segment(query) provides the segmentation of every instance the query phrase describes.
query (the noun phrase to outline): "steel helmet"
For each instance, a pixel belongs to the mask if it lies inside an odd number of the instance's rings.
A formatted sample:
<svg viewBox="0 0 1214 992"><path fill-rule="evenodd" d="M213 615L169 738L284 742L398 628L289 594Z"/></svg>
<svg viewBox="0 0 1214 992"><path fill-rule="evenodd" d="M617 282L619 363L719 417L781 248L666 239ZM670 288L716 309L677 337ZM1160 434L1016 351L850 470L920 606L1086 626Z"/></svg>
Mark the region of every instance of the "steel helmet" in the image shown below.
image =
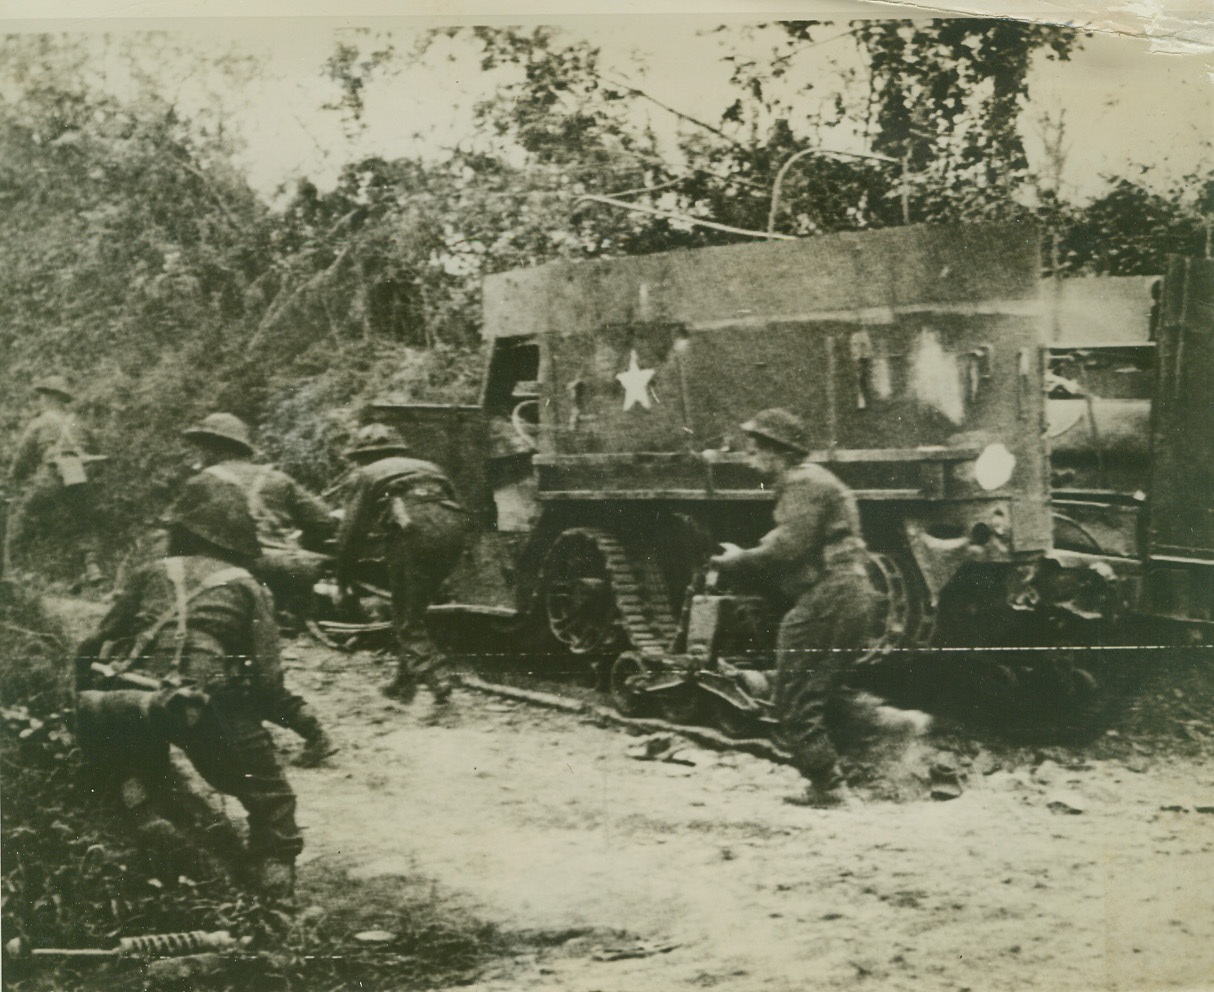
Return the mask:
<svg viewBox="0 0 1214 992"><path fill-rule="evenodd" d="M56 395L68 402L75 398L63 375L52 375L37 380L33 386L34 391Z"/></svg>
<svg viewBox="0 0 1214 992"><path fill-rule="evenodd" d="M245 494L239 487L207 473L199 473L186 482L179 497L167 513L164 522L171 527L179 527L214 545L247 558L255 558L261 554L255 523L249 512Z"/></svg>
<svg viewBox="0 0 1214 992"><path fill-rule="evenodd" d="M252 455L253 448L248 427L241 419L229 413L220 412L208 415L200 422L184 431L183 436L192 441L203 444L216 443L241 449L245 454Z"/></svg>
<svg viewBox="0 0 1214 992"><path fill-rule="evenodd" d="M347 451L347 456L356 459L374 455L381 456L406 453L409 449L407 444L395 429L385 424L376 422L364 426L356 433L353 444Z"/></svg>
<svg viewBox="0 0 1214 992"><path fill-rule="evenodd" d="M805 424L798 416L783 408L768 408L757 413L752 419L741 425L741 430L750 435L776 446L804 455L808 453Z"/></svg>

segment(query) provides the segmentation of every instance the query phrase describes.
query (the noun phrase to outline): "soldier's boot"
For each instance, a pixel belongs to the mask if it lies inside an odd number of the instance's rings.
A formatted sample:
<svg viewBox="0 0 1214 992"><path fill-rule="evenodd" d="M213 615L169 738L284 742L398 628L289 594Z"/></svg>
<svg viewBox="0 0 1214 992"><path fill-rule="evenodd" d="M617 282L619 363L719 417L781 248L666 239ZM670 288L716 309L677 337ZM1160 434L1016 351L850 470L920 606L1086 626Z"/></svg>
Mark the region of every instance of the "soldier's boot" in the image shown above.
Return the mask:
<svg viewBox="0 0 1214 992"><path fill-rule="evenodd" d="M292 762L296 767L309 768L315 767L339 750L324 729L319 720L311 710L305 706L300 708L292 718L290 728L300 735L305 741L304 747Z"/></svg>
<svg viewBox="0 0 1214 992"><path fill-rule="evenodd" d="M442 664L443 659L426 634L412 636L408 643L402 648L400 664L398 671L398 681L404 678L415 686L420 683L424 684L430 692L436 704L445 704L451 696L454 686L454 681Z"/></svg>
<svg viewBox="0 0 1214 992"><path fill-rule="evenodd" d="M805 792L786 797L784 801L791 805L815 808L836 808L854 805L857 801L849 786L837 762L829 768L813 774Z"/></svg>
<svg viewBox="0 0 1214 992"><path fill-rule="evenodd" d="M398 645L399 657L395 676L392 682L382 690L384 695L406 704L412 702L416 695L420 681L430 682L431 668L424 650L413 643L406 642Z"/></svg>
<svg viewBox="0 0 1214 992"><path fill-rule="evenodd" d="M276 856L264 856L255 861L253 867L253 882L259 893L267 899L283 902L292 900L294 896L295 878L294 860Z"/></svg>
<svg viewBox="0 0 1214 992"><path fill-rule="evenodd" d="M445 704L450 698L454 688L453 681L449 675L438 671L432 671L427 676L426 683L436 704Z"/></svg>
<svg viewBox="0 0 1214 992"><path fill-rule="evenodd" d="M318 728L318 732L313 736L307 738L303 748L292 762L296 767L307 768L317 767L339 750L328 735L322 728Z"/></svg>
<svg viewBox="0 0 1214 992"><path fill-rule="evenodd" d="M402 668L399 668L393 681L381 690L384 695L399 702L406 704L411 703L416 695L418 688L416 678Z"/></svg>

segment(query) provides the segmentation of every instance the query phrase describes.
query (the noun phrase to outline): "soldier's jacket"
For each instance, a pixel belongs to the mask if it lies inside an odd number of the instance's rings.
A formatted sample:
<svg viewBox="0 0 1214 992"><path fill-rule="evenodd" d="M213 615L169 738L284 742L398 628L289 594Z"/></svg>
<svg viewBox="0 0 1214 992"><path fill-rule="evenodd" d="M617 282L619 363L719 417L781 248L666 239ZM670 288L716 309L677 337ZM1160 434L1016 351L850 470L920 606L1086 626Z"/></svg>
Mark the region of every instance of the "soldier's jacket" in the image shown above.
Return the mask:
<svg viewBox="0 0 1214 992"><path fill-rule="evenodd" d="M819 581L832 558L841 553L862 548L859 513L853 494L833 473L816 463L802 462L785 472L777 489L777 501L773 515L776 527L764 536L758 546L747 550L737 564L748 570L760 571L772 578L787 597L795 599Z"/></svg>
<svg viewBox="0 0 1214 992"><path fill-rule="evenodd" d="M25 429L19 441L9 472L9 484L19 486L38 475L45 475L48 480L57 478L52 463L56 454L68 451L82 456L86 449L86 439L83 429L74 415L69 412L57 410L47 410L35 417Z"/></svg>
<svg viewBox="0 0 1214 992"><path fill-rule="evenodd" d="M112 642L111 661L123 661L137 637L170 615L129 670L193 685L209 693L238 693L250 699L259 718L281 723L300 705L300 699L286 690L281 667L278 634L270 592L244 570L210 557L193 556L158 560L135 571L121 589L87 649L96 650L103 642ZM171 561L179 562L186 597L191 597L185 608L184 640L179 651L179 592L170 575ZM222 572L230 576L223 584L192 595L208 578Z"/></svg>
<svg viewBox="0 0 1214 992"><path fill-rule="evenodd" d="M300 545L296 536L297 532L314 541L332 534L335 525L325 504L288 475L272 466L252 463L246 460L233 459L205 468L205 472L237 486L245 493L250 514L256 523L259 541L265 549L297 549Z"/></svg>
<svg viewBox="0 0 1214 992"><path fill-rule="evenodd" d="M339 573L344 572L360 559L381 553L378 543L383 535L382 520L386 499L398 495L406 507L436 504L456 513L463 513L451 482L438 466L428 461L392 455L361 467L350 478L344 487L347 494L343 518L337 536L337 557Z"/></svg>

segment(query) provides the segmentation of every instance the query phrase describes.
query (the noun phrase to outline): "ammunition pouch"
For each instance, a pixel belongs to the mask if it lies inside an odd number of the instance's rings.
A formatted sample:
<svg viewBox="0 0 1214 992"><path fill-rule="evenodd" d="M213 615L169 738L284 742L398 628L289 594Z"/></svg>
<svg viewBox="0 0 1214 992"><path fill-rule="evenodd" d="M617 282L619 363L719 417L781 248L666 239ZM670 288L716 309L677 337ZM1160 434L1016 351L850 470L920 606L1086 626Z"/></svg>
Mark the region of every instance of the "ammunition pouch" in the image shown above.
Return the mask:
<svg viewBox="0 0 1214 992"><path fill-rule="evenodd" d="M62 452L52 457L49 462L56 472L63 486L67 488L83 485L88 482L88 475L84 458L75 452Z"/></svg>
<svg viewBox="0 0 1214 992"><path fill-rule="evenodd" d="M118 759L127 763L140 760L162 749L165 744L177 742L201 722L209 705L209 696L194 688L169 686L161 689L129 688L106 690L84 690L77 693L76 716L76 740L86 758L98 762Z"/></svg>
<svg viewBox="0 0 1214 992"><path fill-rule="evenodd" d="M99 764L117 761L126 764L151 757L152 753L163 748L169 742L169 729L162 694L138 689L119 689L110 691L86 690L77 693L75 738L87 761Z"/></svg>

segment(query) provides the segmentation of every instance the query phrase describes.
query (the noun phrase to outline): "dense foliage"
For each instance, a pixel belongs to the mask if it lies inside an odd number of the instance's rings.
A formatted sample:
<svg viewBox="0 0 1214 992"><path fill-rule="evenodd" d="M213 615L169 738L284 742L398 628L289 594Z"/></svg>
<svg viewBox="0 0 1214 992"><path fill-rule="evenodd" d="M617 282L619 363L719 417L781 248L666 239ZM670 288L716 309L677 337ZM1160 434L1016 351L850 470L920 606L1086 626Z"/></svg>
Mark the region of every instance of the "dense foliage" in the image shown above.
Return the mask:
<svg viewBox="0 0 1214 992"><path fill-rule="evenodd" d="M321 71L335 89L330 106L358 134L368 85L439 44L469 46L494 89L476 108L476 132L439 159L350 161L331 191L302 181L276 210L261 201L231 164L236 146L219 101L187 119L157 82L156 69L193 56L159 35L106 43L106 58L128 62L135 84L119 99L89 74L98 54L79 41L30 35L2 40L8 96L0 102L0 456L7 457L24 416L31 378L60 370L80 386L80 409L109 460L100 488L111 561L124 555L133 535L157 516L188 467L178 434L189 421L220 407L254 421L264 452L319 489L340 469L340 450L367 399L472 400L479 375L479 285L484 274L556 259L639 253L749 239L676 219L699 216L736 228L797 234L988 217L1043 221L1048 229L1046 258L1065 273L1142 274L1160 271L1167 251L1204 251L1214 175L1194 176L1173 191L1153 192L1139 177L1110 179L1109 193L1084 208L1058 201L1051 183L1029 171L1020 131L1030 65L1039 57L1063 59L1082 41L1074 30L1002 20L785 22L763 28L777 42L764 59L728 54L738 98L714 121L668 106L604 65L596 47L549 28L461 28L435 32L411 50L375 34L344 40ZM823 94L798 70L825 45L851 45L860 56ZM257 68L234 56L205 67L237 84ZM676 148L655 132L654 116L677 123ZM827 153L847 138L870 150L868 157ZM592 197L628 202L639 210L620 210Z"/></svg>

